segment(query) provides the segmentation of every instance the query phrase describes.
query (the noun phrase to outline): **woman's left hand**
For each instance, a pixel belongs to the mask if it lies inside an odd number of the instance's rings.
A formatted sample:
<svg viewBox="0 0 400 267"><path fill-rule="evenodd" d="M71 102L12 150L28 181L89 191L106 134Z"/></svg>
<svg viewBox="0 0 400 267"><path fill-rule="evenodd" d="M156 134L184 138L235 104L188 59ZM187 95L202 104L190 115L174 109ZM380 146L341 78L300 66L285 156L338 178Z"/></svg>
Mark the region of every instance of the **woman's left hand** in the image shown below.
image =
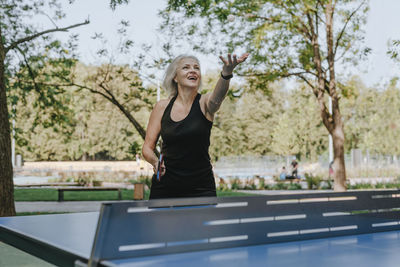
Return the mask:
<svg viewBox="0 0 400 267"><path fill-rule="evenodd" d="M235 55L234 53L232 58L230 53L228 56L226 60L224 57L220 56L220 58L223 62L224 64L222 72L223 75L226 76L231 75L235 67L239 64L245 61L249 55L249 53L246 53L241 56L242 57L237 58L236 53Z"/></svg>

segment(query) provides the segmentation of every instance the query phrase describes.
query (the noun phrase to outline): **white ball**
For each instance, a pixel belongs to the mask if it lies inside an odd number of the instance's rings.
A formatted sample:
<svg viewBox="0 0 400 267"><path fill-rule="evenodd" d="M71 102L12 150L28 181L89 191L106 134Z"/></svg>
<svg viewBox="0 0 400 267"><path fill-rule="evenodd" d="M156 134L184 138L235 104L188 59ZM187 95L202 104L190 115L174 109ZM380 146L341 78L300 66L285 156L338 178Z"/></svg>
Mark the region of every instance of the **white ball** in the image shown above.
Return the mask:
<svg viewBox="0 0 400 267"><path fill-rule="evenodd" d="M227 20L230 22L233 22L235 20L235 16L231 14L227 16Z"/></svg>

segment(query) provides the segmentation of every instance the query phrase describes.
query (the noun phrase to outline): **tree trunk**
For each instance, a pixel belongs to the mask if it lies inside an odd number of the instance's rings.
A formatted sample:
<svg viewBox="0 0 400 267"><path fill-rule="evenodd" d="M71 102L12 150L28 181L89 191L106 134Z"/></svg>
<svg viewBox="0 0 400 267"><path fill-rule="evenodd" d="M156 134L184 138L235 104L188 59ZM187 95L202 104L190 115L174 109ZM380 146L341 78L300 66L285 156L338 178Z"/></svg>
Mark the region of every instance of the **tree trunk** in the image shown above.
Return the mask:
<svg viewBox="0 0 400 267"><path fill-rule="evenodd" d="M336 87L335 66L335 56L333 32L333 23L334 5L331 0L326 3L326 9L325 13L326 21L326 25L327 55L327 59L329 67L329 94L332 100L332 112L331 123L328 124L332 127L326 127L332 136L334 157L334 191L342 192L346 190L346 176L344 156L344 146L345 138L342 118L341 117L339 106L339 99L337 95ZM329 116L327 118L329 122Z"/></svg>
<svg viewBox="0 0 400 267"><path fill-rule="evenodd" d="M345 139L344 135L343 124L337 123L334 128L332 133L334 160L333 166L334 170L334 191L341 192L346 191L346 173L344 157L344 143Z"/></svg>
<svg viewBox="0 0 400 267"><path fill-rule="evenodd" d="M8 114L7 101L5 79L5 68L4 64L5 56L4 50L1 43L0 52L0 217L7 216L15 216L14 193L13 174L13 170L11 156L11 151L10 126Z"/></svg>

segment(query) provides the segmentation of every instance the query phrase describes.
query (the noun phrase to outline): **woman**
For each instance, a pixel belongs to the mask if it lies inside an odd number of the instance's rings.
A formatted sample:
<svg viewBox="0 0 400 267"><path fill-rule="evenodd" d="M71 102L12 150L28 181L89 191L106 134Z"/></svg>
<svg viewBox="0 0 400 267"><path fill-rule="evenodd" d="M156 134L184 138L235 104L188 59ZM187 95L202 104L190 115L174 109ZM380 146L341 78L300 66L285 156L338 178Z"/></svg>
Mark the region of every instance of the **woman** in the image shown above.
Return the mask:
<svg viewBox="0 0 400 267"><path fill-rule="evenodd" d="M229 54L227 59L220 57L224 64L220 77L213 92L202 95L198 93L201 83L200 65L198 59L193 56L182 55L175 58L167 68L163 82L163 86L171 96L167 99L161 100L155 104L149 120L145 140L142 151L145 160L152 164L155 172L159 172L159 175L155 174L152 179L152 186L150 192L150 199L161 198L216 196L216 188L208 151L212 123L215 115L227 93L234 68L248 57L247 53L238 58ZM160 162L154 151L160 133L163 141L161 152L164 159Z"/></svg>

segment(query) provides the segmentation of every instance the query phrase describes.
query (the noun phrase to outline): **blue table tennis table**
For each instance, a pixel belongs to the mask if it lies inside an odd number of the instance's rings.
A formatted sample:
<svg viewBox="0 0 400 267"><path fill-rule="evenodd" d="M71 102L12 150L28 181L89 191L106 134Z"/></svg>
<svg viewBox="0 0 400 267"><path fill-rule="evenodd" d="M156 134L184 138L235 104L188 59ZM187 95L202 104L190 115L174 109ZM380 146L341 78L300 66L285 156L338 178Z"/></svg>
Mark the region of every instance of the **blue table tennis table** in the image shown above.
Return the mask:
<svg viewBox="0 0 400 267"><path fill-rule="evenodd" d="M109 203L103 204L100 212L49 215L12 217L0 218L0 240L58 266L260 266L395 266L400 266L400 190L395 190L332 193L322 193L220 198L167 199L161 200Z"/></svg>

